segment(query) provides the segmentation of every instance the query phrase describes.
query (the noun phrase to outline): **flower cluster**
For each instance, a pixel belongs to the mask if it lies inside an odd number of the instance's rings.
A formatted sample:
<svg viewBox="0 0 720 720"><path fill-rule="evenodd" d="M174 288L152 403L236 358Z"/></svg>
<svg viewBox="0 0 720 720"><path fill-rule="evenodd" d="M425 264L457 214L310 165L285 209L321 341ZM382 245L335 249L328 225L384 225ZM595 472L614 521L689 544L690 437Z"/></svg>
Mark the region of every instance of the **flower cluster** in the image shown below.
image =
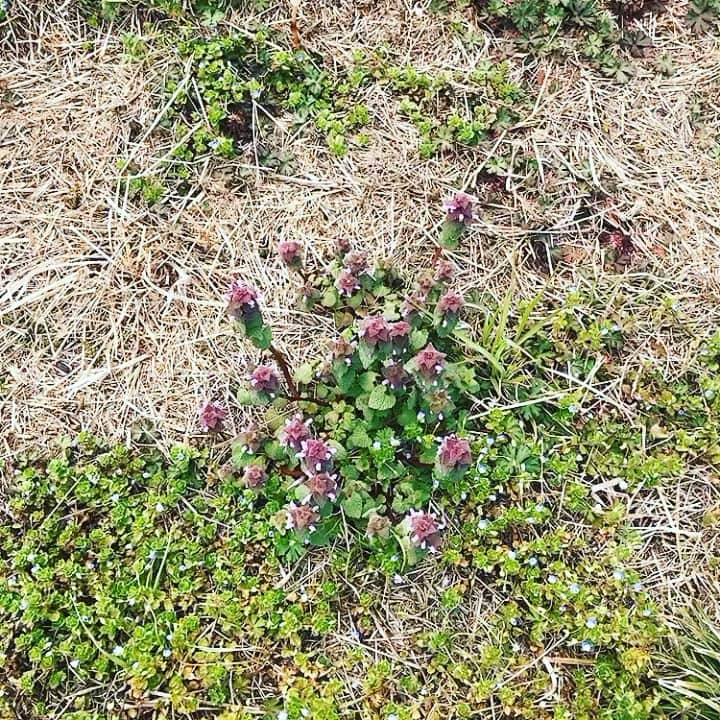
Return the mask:
<svg viewBox="0 0 720 720"><path fill-rule="evenodd" d="M278 244L278 251L282 262L288 267L292 269L298 269L302 267L301 247L300 244L295 241L284 241Z"/></svg>
<svg viewBox="0 0 720 720"><path fill-rule="evenodd" d="M471 197L464 193L459 192L452 199L445 201L444 206L449 220L466 225L472 223L473 219L473 201Z"/></svg>
<svg viewBox="0 0 720 720"><path fill-rule="evenodd" d="M407 519L408 531L411 542L423 550L427 550L432 553L436 552L440 539L439 533L446 526L432 513L426 512L422 510L410 510Z"/></svg>
<svg viewBox="0 0 720 720"><path fill-rule="evenodd" d="M469 441L463 438L459 438L454 435L449 435L441 440L437 455L437 463L440 470L445 473L457 470L465 471L472 463L472 453Z"/></svg>
<svg viewBox="0 0 720 720"><path fill-rule="evenodd" d="M343 261L343 267L336 281L335 285L341 295L348 297L352 295L361 288L360 278L367 273L369 268L366 254L358 251L349 251L350 246L348 241L338 241L338 249Z"/></svg>
<svg viewBox="0 0 720 720"><path fill-rule="evenodd" d="M198 410L200 424L203 430L213 432L218 432L222 429L223 423L228 414L227 410L217 402L207 402Z"/></svg>
<svg viewBox="0 0 720 720"><path fill-rule="evenodd" d="M228 315L236 320L242 320L246 321L253 316L260 312L258 302L259 295L256 289L244 282L239 280L233 280L226 297L228 303L227 310Z"/></svg>
<svg viewBox="0 0 720 720"><path fill-rule="evenodd" d="M280 378L276 370L272 366L266 365L260 365L250 374L249 379L251 386L257 391L267 394L270 398L274 398L277 394L280 388Z"/></svg>

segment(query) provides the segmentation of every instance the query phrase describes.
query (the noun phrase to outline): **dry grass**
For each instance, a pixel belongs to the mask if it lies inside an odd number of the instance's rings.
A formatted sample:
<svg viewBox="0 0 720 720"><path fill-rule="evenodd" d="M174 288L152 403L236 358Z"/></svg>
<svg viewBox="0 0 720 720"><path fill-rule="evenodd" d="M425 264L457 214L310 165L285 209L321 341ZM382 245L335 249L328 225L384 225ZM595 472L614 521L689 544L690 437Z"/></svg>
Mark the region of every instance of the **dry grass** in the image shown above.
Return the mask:
<svg viewBox="0 0 720 720"><path fill-rule="evenodd" d="M146 65L124 61L116 32L91 32L77 20L69 3L49 8L28 4L26 34L6 40L0 72L6 101L0 113L0 354L5 384L0 415L1 456L86 428L113 439L149 437L164 447L197 433L195 410L204 396L230 400L230 389L252 358L232 335L223 317L222 291L233 273L249 277L264 290L267 314L293 357L304 357L331 337L331 325L311 328L303 314L285 309L290 280L271 252L280 239L299 239L319 262L332 239L344 235L409 268L420 268L429 256L440 199L453 187L476 189L475 180L493 148L424 162L417 154L415 130L398 116L396 103L382 89L370 88L365 98L375 119L371 146L338 160L312 133L290 136L286 118L277 118L278 135L297 160L291 179L255 166L243 187L227 187L221 167L199 167L198 191L190 198L173 198L154 211L135 207L119 192L117 159L132 157L149 174L169 147L169 139L144 132L158 119L156 92L166 68L161 57ZM713 330L720 318L720 162L715 151L720 131L720 52L712 39L691 41L671 13L656 30L658 50L674 57L676 74L665 79L650 71L652 60L643 61L635 79L621 87L574 62L545 61L523 72L537 85L538 97L530 117L497 141L504 152L535 155L540 168L530 190L526 177L508 177L507 193L492 198L459 258L463 285L502 295L513 277L518 297L545 289L562 297L569 286L592 281L623 294L636 315L637 345L627 362L638 365L650 361L676 373L694 353L693 335ZM302 23L306 44L341 63L353 47L387 43L403 59L429 71L472 67L478 58L498 55L497 40L469 51L440 19L397 0L306 3ZM697 477L637 513L650 547L645 562L658 568L658 583L675 596L690 587L718 592L718 581L705 561L716 549L700 526L700 508L715 491L705 477ZM599 234L606 222L630 231L638 249L634 265L623 275L604 272ZM528 240L537 230L566 249L566 263L550 278L533 264ZM655 311L665 297L675 298L686 331L679 334Z"/></svg>

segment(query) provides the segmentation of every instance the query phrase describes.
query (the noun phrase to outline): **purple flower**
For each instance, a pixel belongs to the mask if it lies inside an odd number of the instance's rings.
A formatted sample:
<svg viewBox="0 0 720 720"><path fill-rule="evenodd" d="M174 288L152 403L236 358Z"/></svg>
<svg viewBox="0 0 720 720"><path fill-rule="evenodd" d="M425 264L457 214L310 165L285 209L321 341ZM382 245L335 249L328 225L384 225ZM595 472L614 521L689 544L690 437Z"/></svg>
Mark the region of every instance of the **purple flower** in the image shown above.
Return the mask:
<svg viewBox="0 0 720 720"><path fill-rule="evenodd" d="M320 439L310 438L301 442L301 450L296 457L303 459L306 467L310 472L315 471L320 472L328 469L333 456L336 450Z"/></svg>
<svg viewBox="0 0 720 720"><path fill-rule="evenodd" d="M398 363L389 363L382 368L382 375L387 382L394 390L404 386L408 379L408 374L402 363L396 362Z"/></svg>
<svg viewBox="0 0 720 720"><path fill-rule="evenodd" d="M253 464L246 467L243 477L243 481L247 487L255 489L265 484L267 480L267 474L263 467L259 465Z"/></svg>
<svg viewBox="0 0 720 720"><path fill-rule="evenodd" d="M400 321L389 324L389 339L394 340L399 339L403 340L407 339L411 330L411 327L409 323L405 321Z"/></svg>
<svg viewBox="0 0 720 720"><path fill-rule="evenodd" d="M298 268L302 266L301 248L300 244L295 241L284 241L279 243L278 248L279 254L282 261L285 265L291 268Z"/></svg>
<svg viewBox="0 0 720 720"><path fill-rule="evenodd" d="M298 453L302 448L302 443L312 437L309 427L311 420L304 420L299 413L292 418L285 421L285 425L279 432L279 441L283 446L294 449Z"/></svg>
<svg viewBox="0 0 720 720"><path fill-rule="evenodd" d="M473 201L466 193L459 192L450 201L445 201L443 205L450 220L467 225L473 221Z"/></svg>
<svg viewBox="0 0 720 720"><path fill-rule="evenodd" d="M235 320L246 319L259 311L258 302L258 293L256 289L249 285L239 280L233 280L226 296L228 303L227 314Z"/></svg>
<svg viewBox="0 0 720 720"><path fill-rule="evenodd" d="M456 269L455 265L451 261L445 260L441 260L438 264L434 277L437 282L450 282L455 278Z"/></svg>
<svg viewBox="0 0 720 720"><path fill-rule="evenodd" d="M439 351L434 347L432 343L427 343L429 344L414 357L414 361L419 373L426 379L434 378L438 376L443 372L445 365L446 354Z"/></svg>
<svg viewBox="0 0 720 720"><path fill-rule="evenodd" d="M400 310L402 316L407 319L412 319L417 314L424 303L424 299L416 295L411 295L404 300Z"/></svg>
<svg viewBox="0 0 720 720"><path fill-rule="evenodd" d="M217 432L222 429L223 422L228 415L228 411L218 403L214 402L208 402L199 409L198 413L201 427L206 431Z"/></svg>
<svg viewBox="0 0 720 720"><path fill-rule="evenodd" d="M316 502L324 502L327 500L335 501L337 494L337 475L324 472L320 472L309 476L303 483L310 493L302 502L307 503L312 499Z"/></svg>
<svg viewBox="0 0 720 720"><path fill-rule="evenodd" d="M300 530L307 529L314 533L316 525L320 518L317 507L306 504L297 505L292 501L286 508L287 517L286 524L286 529L291 529Z"/></svg>
<svg viewBox="0 0 720 720"><path fill-rule="evenodd" d="M440 297L437 306L438 310L444 315L457 315L464 306L464 300L462 295L453 290L450 290Z"/></svg>
<svg viewBox="0 0 720 720"><path fill-rule="evenodd" d="M410 510L407 518L408 520L410 539L412 543L424 550L426 549L431 552L435 552L439 543L439 531L445 526L440 523L435 515L421 510L420 511Z"/></svg>
<svg viewBox="0 0 720 720"><path fill-rule="evenodd" d="M450 435L443 439L437 453L438 462L441 468L447 471L467 468L472 462L472 454L469 442L465 439Z"/></svg>
<svg viewBox="0 0 720 720"><path fill-rule="evenodd" d="M276 371L272 366L266 365L260 365L251 373L250 380L250 384L257 390L273 394L277 393L280 387L280 378Z"/></svg>
<svg viewBox="0 0 720 720"><path fill-rule="evenodd" d="M356 290L360 289L360 285L356 276L349 270L346 269L341 272L336 281L336 287L339 291L341 295L351 296Z"/></svg>
<svg viewBox="0 0 720 720"><path fill-rule="evenodd" d="M358 334L367 344L373 346L380 342L387 342L390 337L390 327L386 319L381 316L366 316L363 320Z"/></svg>
<svg viewBox="0 0 720 720"><path fill-rule="evenodd" d="M346 254L343 260L345 268L349 270L352 274L357 276L361 275L367 271L368 267L367 255L364 252L354 251Z"/></svg>

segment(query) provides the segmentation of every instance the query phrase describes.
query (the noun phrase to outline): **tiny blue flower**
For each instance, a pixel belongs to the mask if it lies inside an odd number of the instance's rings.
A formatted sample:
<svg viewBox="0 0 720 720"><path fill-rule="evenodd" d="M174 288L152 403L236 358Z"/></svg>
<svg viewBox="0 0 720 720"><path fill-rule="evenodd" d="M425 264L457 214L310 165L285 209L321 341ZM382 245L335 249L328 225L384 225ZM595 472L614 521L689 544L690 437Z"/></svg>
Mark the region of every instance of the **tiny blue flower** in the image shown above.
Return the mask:
<svg viewBox="0 0 720 720"><path fill-rule="evenodd" d="M613 578L619 581L623 580L625 578L625 574L624 570L620 569L616 569L613 573Z"/></svg>
<svg viewBox="0 0 720 720"><path fill-rule="evenodd" d="M594 648L593 644L589 641L588 640L584 640L581 644L581 650L584 652L592 652Z"/></svg>
<svg viewBox="0 0 720 720"><path fill-rule="evenodd" d="M598 622L596 617L592 616L586 620L585 626L589 628L593 628L597 626Z"/></svg>
<svg viewBox="0 0 720 720"><path fill-rule="evenodd" d="M640 592L642 591L644 586L641 582L635 582L632 587L635 592Z"/></svg>
<svg viewBox="0 0 720 720"><path fill-rule="evenodd" d="M552 574L548 576L548 583L550 584L554 584L557 582L558 578L556 575Z"/></svg>
<svg viewBox="0 0 720 720"><path fill-rule="evenodd" d="M577 582L573 582L569 587L570 592L573 594L578 594L580 591L580 586Z"/></svg>

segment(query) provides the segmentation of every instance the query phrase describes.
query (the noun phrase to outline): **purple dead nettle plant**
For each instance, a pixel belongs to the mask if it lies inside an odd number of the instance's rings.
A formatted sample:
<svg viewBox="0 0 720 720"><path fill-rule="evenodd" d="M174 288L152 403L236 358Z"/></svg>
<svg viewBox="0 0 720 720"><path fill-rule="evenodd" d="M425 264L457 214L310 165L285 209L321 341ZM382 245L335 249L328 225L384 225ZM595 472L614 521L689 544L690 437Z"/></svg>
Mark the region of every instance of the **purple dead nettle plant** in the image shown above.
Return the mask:
<svg viewBox="0 0 720 720"><path fill-rule="evenodd" d="M358 278L350 270L346 269L341 272L336 281L336 287L341 295L348 296L352 296L356 291L361 289L361 288Z"/></svg>
<svg viewBox="0 0 720 720"><path fill-rule="evenodd" d="M464 472L469 468L472 463L472 453L470 444L468 440L464 438L459 438L453 434L441 439L437 454L437 469L440 474L445 475L457 471Z"/></svg>
<svg viewBox="0 0 720 720"><path fill-rule="evenodd" d="M310 438L301 442L301 450L297 453L297 457L302 461L303 469L307 474L311 474L319 472L329 472L332 466L332 459L337 450L321 439L314 438Z"/></svg>
<svg viewBox="0 0 720 720"><path fill-rule="evenodd" d="M285 509L286 515L286 528L298 531L307 531L312 533L317 529L316 525L320 519L319 507L308 504L301 504L299 505L291 501Z"/></svg>
<svg viewBox="0 0 720 720"><path fill-rule="evenodd" d="M296 270L302 268L303 264L302 257L302 248L300 244L295 241L284 241L279 243L278 248L279 255L281 260L288 268Z"/></svg>
<svg viewBox="0 0 720 720"><path fill-rule="evenodd" d="M249 321L252 317L260 314L259 303L259 293L255 288L244 282L236 279L232 281L228 292L226 296L228 303L227 311L229 316L237 320Z"/></svg>
<svg viewBox="0 0 720 720"><path fill-rule="evenodd" d="M256 489L264 485L268 478L267 473L262 466L255 464L251 464L246 467L243 477L243 481L248 488Z"/></svg>
<svg viewBox="0 0 720 720"><path fill-rule="evenodd" d="M445 283L449 283L453 281L456 273L456 266L450 261L442 259L438 262L434 277L437 282Z"/></svg>
<svg viewBox="0 0 720 720"><path fill-rule="evenodd" d="M291 418L286 420L284 426L279 430L278 437L280 444L293 450L298 454L302 449L302 444L312 437L310 427L312 420L303 418L301 414L297 414Z"/></svg>
<svg viewBox="0 0 720 720"><path fill-rule="evenodd" d="M446 210L448 219L455 222L467 225L473 222L473 199L468 195L462 192L458 192L454 197L449 200L444 202L444 209Z"/></svg>
<svg viewBox="0 0 720 720"><path fill-rule="evenodd" d="M216 402L210 401L204 404L198 411L200 424L203 430L211 432L220 432L223 427L223 421L227 418L228 412L223 406Z"/></svg>
<svg viewBox="0 0 720 720"><path fill-rule="evenodd" d="M418 352L412 360L419 374L425 382L437 385L437 381L445 369L446 354L436 349L432 343L428 343L425 348Z"/></svg>
<svg viewBox="0 0 720 720"><path fill-rule="evenodd" d="M410 510L406 518L407 530L410 542L415 546L432 553L436 552L440 542L440 532L445 526L444 522L439 521L435 514L421 510Z"/></svg>
<svg viewBox="0 0 720 720"><path fill-rule="evenodd" d="M280 378L276 369L269 365L259 365L249 376L250 385L258 392L267 394L269 398L274 399L278 394L280 387Z"/></svg>

